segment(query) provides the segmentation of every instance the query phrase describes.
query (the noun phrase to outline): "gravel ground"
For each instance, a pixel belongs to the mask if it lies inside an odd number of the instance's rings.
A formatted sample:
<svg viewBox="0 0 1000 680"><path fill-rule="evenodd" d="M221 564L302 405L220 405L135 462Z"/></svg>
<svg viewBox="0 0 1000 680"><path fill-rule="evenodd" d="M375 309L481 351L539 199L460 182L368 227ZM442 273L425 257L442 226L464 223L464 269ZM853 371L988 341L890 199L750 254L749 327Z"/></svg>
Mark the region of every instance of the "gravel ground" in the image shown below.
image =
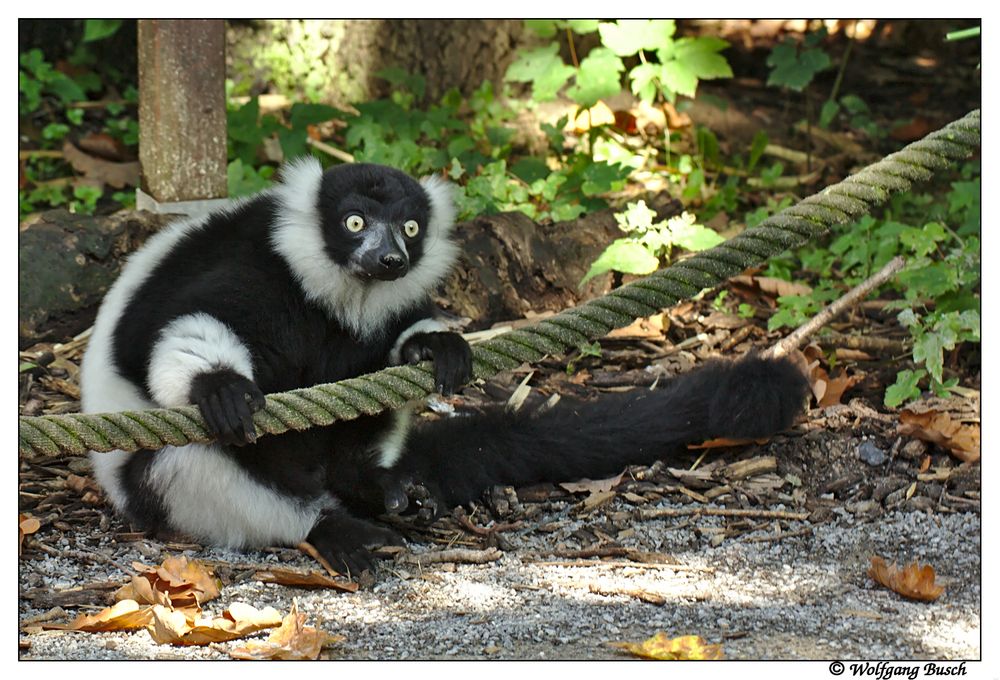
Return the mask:
<svg viewBox="0 0 1000 680"><path fill-rule="evenodd" d="M789 532L812 526L813 534L770 540L751 540L773 534L773 527L713 544L713 529L724 525L722 517L636 521L633 531L618 533L621 546L670 555L677 565L646 565L609 561L596 564L545 556L558 545L572 545L572 534L585 523L570 517L567 509L503 535L509 543L500 560L480 565L441 564L422 569L386 563L374 586L352 593L298 589L259 582L230 570L221 597L205 606L214 615L235 601L287 612L295 598L311 624L347 638L327 653L330 659L623 659L608 641L640 641L662 630L671 635L696 634L723 646L726 659L914 659L967 660L980 658L981 555L979 514L892 512L861 521L845 510L835 508L832 520L816 525L791 521ZM158 646L145 630L127 633L21 632L20 659L223 659L227 646L186 648ZM44 588L58 591L94 582L126 580L122 570L105 561L83 561L33 552L21 558L19 574L21 592ZM933 603L911 602L878 585L865 574L872 555L901 563L931 562L947 591ZM80 536L65 548L101 551L124 565L136 560L152 564L173 553L155 541L116 544L111 539ZM289 551L243 553L208 548L188 555L237 565L285 562L287 566L315 568L309 559ZM23 596L18 603L21 623L45 613ZM661 607L636 598L637 590L660 595L667 601ZM540 530L547 519L559 519L555 533ZM618 498L605 511L632 510Z"/></svg>

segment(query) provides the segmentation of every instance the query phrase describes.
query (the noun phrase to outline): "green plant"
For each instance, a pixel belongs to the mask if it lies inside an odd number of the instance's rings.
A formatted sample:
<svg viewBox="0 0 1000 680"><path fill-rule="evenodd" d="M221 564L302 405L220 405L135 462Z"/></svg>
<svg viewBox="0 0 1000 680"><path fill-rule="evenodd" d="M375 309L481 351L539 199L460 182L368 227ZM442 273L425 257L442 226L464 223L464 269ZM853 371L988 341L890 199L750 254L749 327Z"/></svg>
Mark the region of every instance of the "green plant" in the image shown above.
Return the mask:
<svg viewBox="0 0 1000 680"><path fill-rule="evenodd" d="M629 203L626 210L615 215L619 228L628 235L613 242L593 263L581 282L581 286L595 276L611 271L643 275L656 270L662 262L669 260L673 247L681 247L691 251L705 250L721 243L724 239L712 230L696 222L696 218L688 212L654 223L656 213L647 207L643 200L636 203Z"/></svg>
<svg viewBox="0 0 1000 680"><path fill-rule="evenodd" d="M45 60L43 52L38 48L19 54L19 114L23 116L36 112L41 106L43 99L46 95L53 96L64 105L86 99L85 89L71 78L58 70Z"/></svg>
<svg viewBox="0 0 1000 680"><path fill-rule="evenodd" d="M552 100L565 85L565 94L585 109L621 90L621 74L625 73L631 91L647 103L658 96L672 102L680 95L694 97L700 80L733 77L726 58L719 53L729 45L726 41L711 37L674 38L676 28L674 20L622 20L611 22L591 20L534 20L525 23L540 36L554 40L536 49L522 51L509 68L505 77L510 81L531 83L533 100L538 101ZM584 35L595 32L599 34L602 46L593 49L577 63L573 34ZM565 31L573 56L573 65L566 64L558 54L558 44L554 39L560 31ZM637 57L638 63L629 70L622 58Z"/></svg>
<svg viewBox="0 0 1000 680"><path fill-rule="evenodd" d="M855 222L836 227L828 247L804 249L788 256L771 259L766 274L788 279L799 269L811 272L820 280L809 296L780 296L778 310L769 321L769 328L799 325L846 289L863 281L897 255L905 256L908 263L889 286L899 297L886 308L900 310L898 320L909 332L915 369L900 371L895 382L885 394L885 405L894 407L919 395L921 383L940 395L958 383L945 375L945 352L953 350L961 343L979 343L980 313L980 178L977 164L966 163L960 176L943 195L911 192L894 196L880 217L865 216Z"/></svg>
<svg viewBox="0 0 1000 680"><path fill-rule="evenodd" d="M827 34L823 27L818 31L807 34L801 44L789 37L774 47L767 59L767 65L772 68L767 81L768 85L783 87L800 92L812 82L816 74L830 67L831 63L830 57L820 46Z"/></svg>

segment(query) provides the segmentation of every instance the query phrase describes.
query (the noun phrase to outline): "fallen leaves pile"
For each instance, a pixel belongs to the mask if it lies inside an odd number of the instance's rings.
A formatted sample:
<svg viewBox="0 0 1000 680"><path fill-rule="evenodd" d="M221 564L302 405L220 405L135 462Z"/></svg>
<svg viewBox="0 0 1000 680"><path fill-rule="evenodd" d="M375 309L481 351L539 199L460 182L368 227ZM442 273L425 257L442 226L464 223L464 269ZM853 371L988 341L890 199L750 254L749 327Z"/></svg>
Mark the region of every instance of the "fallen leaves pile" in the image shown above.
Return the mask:
<svg viewBox="0 0 1000 680"><path fill-rule="evenodd" d="M214 644L239 639L267 629L279 627L267 641L255 642L227 651L236 659L317 659L322 648L343 639L305 625L305 615L297 612L297 605L293 604L292 612L283 618L281 613L271 606L260 610L243 603L231 603L219 617L204 617L201 605L220 596L220 583L208 568L196 561L181 556L166 558L161 565L153 567L136 562L131 563L137 573L131 577L131 581L115 593L116 604L93 615L80 615L69 624L42 624L43 629L101 632L135 630L145 628L156 643L185 646Z"/></svg>

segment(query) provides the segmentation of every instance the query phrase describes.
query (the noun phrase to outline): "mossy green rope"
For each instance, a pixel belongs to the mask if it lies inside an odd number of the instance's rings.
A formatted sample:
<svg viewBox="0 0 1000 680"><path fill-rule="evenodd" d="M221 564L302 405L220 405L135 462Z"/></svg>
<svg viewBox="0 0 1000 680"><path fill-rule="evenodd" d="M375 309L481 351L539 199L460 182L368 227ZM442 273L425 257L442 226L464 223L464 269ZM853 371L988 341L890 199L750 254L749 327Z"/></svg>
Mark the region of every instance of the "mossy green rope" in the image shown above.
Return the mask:
<svg viewBox="0 0 1000 680"><path fill-rule="evenodd" d="M981 113L977 110L832 186L784 210L730 240L588 302L536 323L473 346L474 376L481 379L601 337L613 330L683 300L779 253L825 233L831 225L851 221L895 193L909 189L912 182L926 180L937 170L972 154L980 143ZM19 418L19 450L22 454L49 455L95 451L154 449L212 440L196 407L102 414L73 414ZM398 366L348 380L267 396L265 408L253 416L259 434L273 434L325 425L398 408L433 391L433 373L429 363L413 366Z"/></svg>

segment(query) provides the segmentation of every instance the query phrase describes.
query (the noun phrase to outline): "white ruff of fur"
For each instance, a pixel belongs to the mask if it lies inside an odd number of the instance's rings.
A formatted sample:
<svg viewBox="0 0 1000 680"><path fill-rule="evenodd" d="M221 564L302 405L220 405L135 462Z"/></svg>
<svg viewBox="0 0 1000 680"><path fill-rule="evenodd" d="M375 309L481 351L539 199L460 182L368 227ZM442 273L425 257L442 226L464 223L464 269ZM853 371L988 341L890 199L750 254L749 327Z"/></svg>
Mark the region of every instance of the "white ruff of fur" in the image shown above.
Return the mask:
<svg viewBox="0 0 1000 680"><path fill-rule="evenodd" d="M398 460L404 451L407 438L409 434L412 413L411 406L407 405L393 412L393 422L391 427L379 441L376 447L378 454L377 464L384 469L390 469Z"/></svg>
<svg viewBox="0 0 1000 680"><path fill-rule="evenodd" d="M426 297L450 271L458 255L458 246L448 238L456 216L451 185L435 176L420 181L429 199L431 211L422 257L403 278L393 281L362 281L331 260L326 253L317 203L322 177L322 168L316 159L309 158L297 161L285 167L283 184L275 190L280 206L271 240L275 249L288 263L308 298L323 306L331 316L361 339L370 339L381 333L386 323Z"/></svg>
<svg viewBox="0 0 1000 680"><path fill-rule="evenodd" d="M190 403L191 382L200 374L226 369L232 370L251 380L253 376L252 363L249 351L228 326L206 313L197 313L179 317L165 327L155 345L149 361L148 376L149 390L156 402L167 407L182 406Z"/></svg>

